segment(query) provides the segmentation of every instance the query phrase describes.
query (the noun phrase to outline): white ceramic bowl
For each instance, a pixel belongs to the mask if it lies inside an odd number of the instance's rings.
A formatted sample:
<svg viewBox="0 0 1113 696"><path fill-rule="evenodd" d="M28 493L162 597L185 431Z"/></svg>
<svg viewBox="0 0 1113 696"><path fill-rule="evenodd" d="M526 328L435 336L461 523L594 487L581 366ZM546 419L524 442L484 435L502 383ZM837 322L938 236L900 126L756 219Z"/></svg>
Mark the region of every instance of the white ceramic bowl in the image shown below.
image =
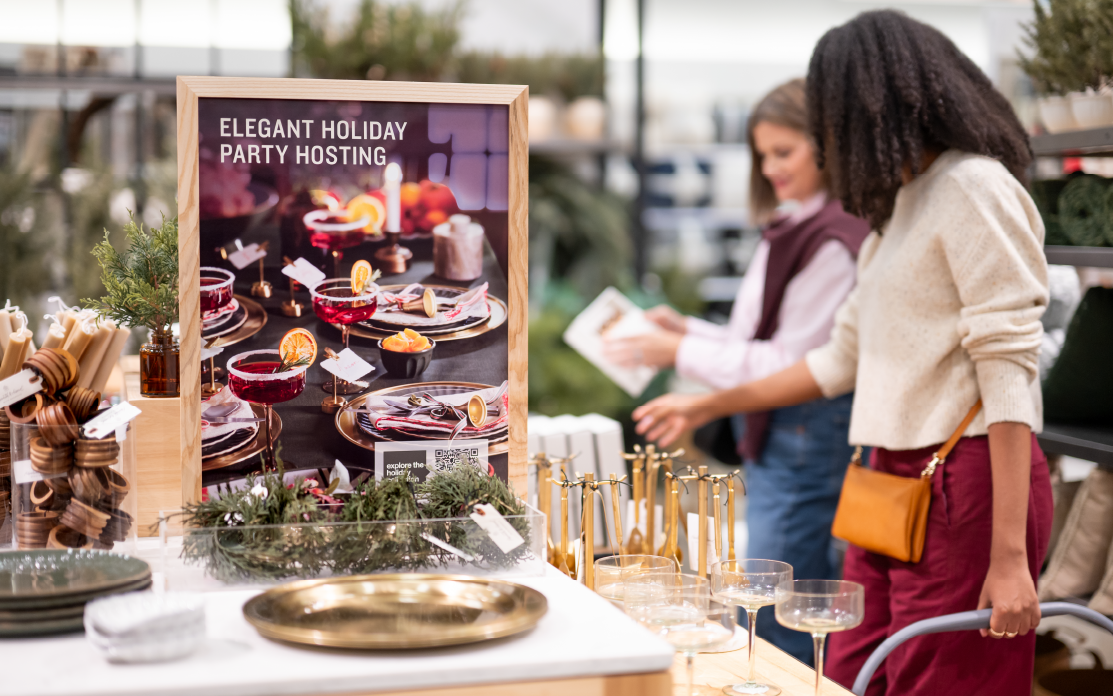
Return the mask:
<svg viewBox="0 0 1113 696"><path fill-rule="evenodd" d="M1078 127L1088 129L1113 126L1113 96L1106 94L1096 94L1072 93L1069 97L1072 114Z"/></svg>
<svg viewBox="0 0 1113 696"><path fill-rule="evenodd" d="M1052 96L1041 99L1038 103L1041 120L1048 132L1053 134L1078 129L1070 102L1067 98L1059 96Z"/></svg>
<svg viewBox="0 0 1113 696"><path fill-rule="evenodd" d="M530 96L528 104L528 134L530 142L538 142L548 140L555 135L558 114L556 105L550 98L543 96Z"/></svg>
<svg viewBox="0 0 1113 696"><path fill-rule="evenodd" d="M568 107L565 114L565 129L570 137L583 140L602 140L605 134L606 118L606 107L603 101L596 97L580 97L571 103Z"/></svg>

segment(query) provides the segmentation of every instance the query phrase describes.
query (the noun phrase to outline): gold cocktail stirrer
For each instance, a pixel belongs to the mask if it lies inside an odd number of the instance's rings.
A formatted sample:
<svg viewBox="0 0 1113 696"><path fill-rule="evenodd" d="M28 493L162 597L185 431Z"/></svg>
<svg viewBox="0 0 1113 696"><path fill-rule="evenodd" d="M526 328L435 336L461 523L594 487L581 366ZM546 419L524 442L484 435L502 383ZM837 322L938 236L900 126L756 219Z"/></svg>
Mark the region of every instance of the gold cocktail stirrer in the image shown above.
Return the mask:
<svg viewBox="0 0 1113 696"><path fill-rule="evenodd" d="M703 465L698 468L698 545L697 556L698 560L697 573L700 577L707 577L707 526L706 522L707 516L707 466Z"/></svg>
<svg viewBox="0 0 1113 696"><path fill-rule="evenodd" d="M720 477L715 477L713 484L713 514L715 530L715 554L717 561L722 561L722 537L721 514L721 498L720 494L721 484Z"/></svg>
<svg viewBox="0 0 1113 696"><path fill-rule="evenodd" d="M596 486L593 473L585 473L582 485L582 513L583 521L581 535L584 552L583 559L583 573L585 585L590 589L594 591L594 497Z"/></svg>
<svg viewBox="0 0 1113 696"><path fill-rule="evenodd" d="M552 480L550 475L551 463L544 452L534 454L533 462L536 466L538 493L538 508L545 516L545 525L544 534L547 561L552 564L555 559L554 548L551 531L551 492Z"/></svg>
<svg viewBox="0 0 1113 696"><path fill-rule="evenodd" d="M613 513L614 536L611 547L614 551L616 555L622 553L623 543L623 536L622 531L619 486L621 479L616 478L616 475L612 473L609 479Z"/></svg>
<svg viewBox="0 0 1113 696"><path fill-rule="evenodd" d="M666 472L666 484L669 496L668 529L668 534L664 556L674 561L677 565L678 569L682 568L683 555L678 544L679 510L679 477L671 472Z"/></svg>
<svg viewBox="0 0 1113 696"><path fill-rule="evenodd" d="M652 555L656 554L656 497L660 463L660 456L653 444L648 444L646 448L645 475L644 485L646 504L646 531L641 553Z"/></svg>
<svg viewBox="0 0 1113 696"><path fill-rule="evenodd" d="M640 446L635 445L635 455L624 454L624 459L633 460L632 471L632 496L634 507L634 517L633 526L628 536L626 544L623 550L625 554L641 554L643 537L640 530L640 512L644 489L644 475L643 468L645 460L645 455Z"/></svg>
<svg viewBox="0 0 1113 696"><path fill-rule="evenodd" d="M662 454L660 468L663 469L666 482L665 495L666 495L665 504L665 519L669 520L669 507L671 500L669 496L669 489L667 485L668 478L673 472L673 464L675 459L680 457L686 452L683 448L670 453ZM662 555L664 551L667 539L663 539L658 555ZM667 529L665 533L667 536ZM677 512L679 516L679 510Z"/></svg>
<svg viewBox="0 0 1113 696"><path fill-rule="evenodd" d="M727 556L727 560L736 560L735 554L734 523L735 519L734 488L734 482L733 477L728 477L727 482L727 537L728 543Z"/></svg>
<svg viewBox="0 0 1113 696"><path fill-rule="evenodd" d="M567 564L568 542L569 531L568 524L568 493L567 482L565 481L560 483L561 487L561 498L560 502L561 516L561 538L559 551L556 565L558 569L570 577L572 577L572 573Z"/></svg>

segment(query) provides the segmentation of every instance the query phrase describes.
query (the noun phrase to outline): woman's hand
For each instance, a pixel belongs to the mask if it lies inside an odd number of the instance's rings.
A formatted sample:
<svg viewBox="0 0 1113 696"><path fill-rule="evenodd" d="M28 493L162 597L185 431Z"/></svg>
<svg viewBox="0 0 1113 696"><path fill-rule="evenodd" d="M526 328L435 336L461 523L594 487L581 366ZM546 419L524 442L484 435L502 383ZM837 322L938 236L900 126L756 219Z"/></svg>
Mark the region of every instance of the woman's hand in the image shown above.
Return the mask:
<svg viewBox="0 0 1113 696"><path fill-rule="evenodd" d="M637 433L645 435L648 440L657 442L661 447L667 447L677 440L685 431L701 426L712 420L714 416L710 409L707 395L667 394L642 405L633 412Z"/></svg>
<svg viewBox="0 0 1113 696"><path fill-rule="evenodd" d="M659 326L666 331L682 334L687 333L686 317L667 305L659 305L646 311L644 315L645 317Z"/></svg>
<svg viewBox="0 0 1113 696"><path fill-rule="evenodd" d="M613 364L623 367L635 367L643 365L658 368L670 367L675 364L677 354L683 335L675 332L663 331L618 339L605 339L603 357Z"/></svg>
<svg viewBox="0 0 1113 696"><path fill-rule="evenodd" d="M1041 616L1037 594L1028 566L1025 553L1007 560L992 560L979 598L978 609L993 607L989 630L980 630L982 637L1005 638L1025 635L1038 626Z"/></svg>

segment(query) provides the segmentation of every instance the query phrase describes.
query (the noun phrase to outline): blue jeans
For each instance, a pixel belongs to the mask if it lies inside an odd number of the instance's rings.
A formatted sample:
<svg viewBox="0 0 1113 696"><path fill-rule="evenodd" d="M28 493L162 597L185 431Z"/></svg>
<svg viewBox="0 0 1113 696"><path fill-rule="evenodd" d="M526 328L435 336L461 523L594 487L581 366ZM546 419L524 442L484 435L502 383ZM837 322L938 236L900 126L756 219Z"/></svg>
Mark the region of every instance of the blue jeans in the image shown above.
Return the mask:
<svg viewBox="0 0 1113 696"><path fill-rule="evenodd" d="M792 564L794 579L838 579L841 573L836 554L832 547L830 531L845 474L853 449L848 443L848 430L853 394L848 394L831 400L820 399L796 406L776 410L772 414L766 446L759 461L746 461L747 512L748 545L744 558L779 560ZM813 664L813 641L809 634L786 629L775 621L774 608L770 606L758 611L757 634L807 664ZM736 437L741 437L745 419L737 415L733 420Z"/></svg>

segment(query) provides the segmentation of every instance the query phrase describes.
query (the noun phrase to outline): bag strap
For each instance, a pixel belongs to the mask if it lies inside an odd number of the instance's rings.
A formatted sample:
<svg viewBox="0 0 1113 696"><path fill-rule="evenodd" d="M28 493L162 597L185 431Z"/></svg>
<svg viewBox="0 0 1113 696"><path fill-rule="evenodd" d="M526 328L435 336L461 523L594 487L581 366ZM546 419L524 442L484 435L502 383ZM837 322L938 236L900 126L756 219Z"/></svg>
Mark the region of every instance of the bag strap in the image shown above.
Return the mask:
<svg viewBox="0 0 1113 696"><path fill-rule="evenodd" d="M921 478L925 477L929 477L933 475L937 466L943 463L963 434L982 408L982 402L980 398L970 409L961 423L951 436L934 454L931 460L921 474Z"/></svg>

